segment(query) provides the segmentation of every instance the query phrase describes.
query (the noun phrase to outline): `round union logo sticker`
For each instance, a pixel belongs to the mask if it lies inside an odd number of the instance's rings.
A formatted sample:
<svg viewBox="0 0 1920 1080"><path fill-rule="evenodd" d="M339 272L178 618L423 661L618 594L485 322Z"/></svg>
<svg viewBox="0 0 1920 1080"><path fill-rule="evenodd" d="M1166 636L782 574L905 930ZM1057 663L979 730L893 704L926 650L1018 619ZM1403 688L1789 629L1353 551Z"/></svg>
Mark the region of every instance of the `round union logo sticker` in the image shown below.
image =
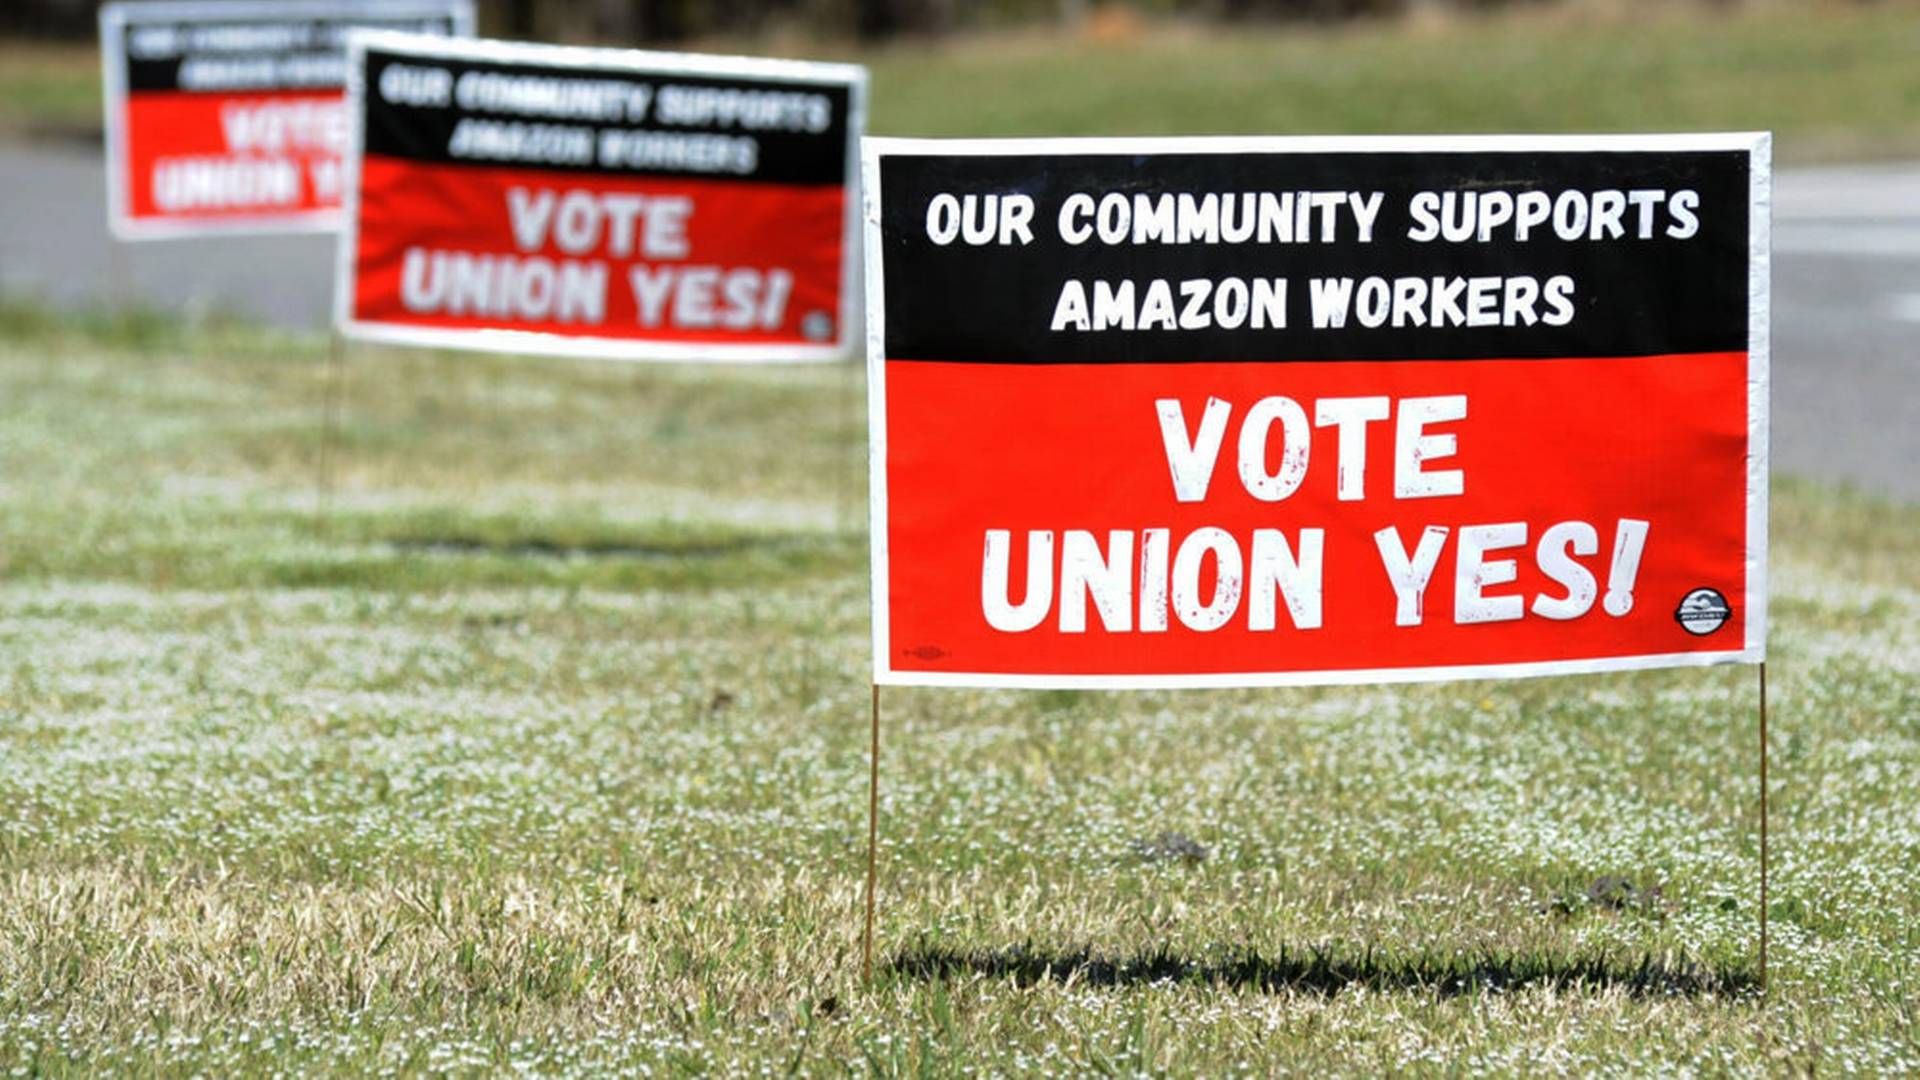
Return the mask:
<svg viewBox="0 0 1920 1080"><path fill-rule="evenodd" d="M1675 613L1675 618L1684 629L1690 633L1699 636L1711 634L1725 624L1731 615L1731 608L1724 595L1715 589L1702 587L1692 590L1681 601Z"/></svg>

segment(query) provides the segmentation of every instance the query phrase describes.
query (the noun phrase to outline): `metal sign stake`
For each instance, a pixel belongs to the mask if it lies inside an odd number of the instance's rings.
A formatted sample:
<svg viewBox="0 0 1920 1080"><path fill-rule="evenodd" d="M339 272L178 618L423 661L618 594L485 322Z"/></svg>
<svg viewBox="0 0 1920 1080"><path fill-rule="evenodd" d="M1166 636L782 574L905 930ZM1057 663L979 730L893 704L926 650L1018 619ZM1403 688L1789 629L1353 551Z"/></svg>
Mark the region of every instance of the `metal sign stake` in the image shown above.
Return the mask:
<svg viewBox="0 0 1920 1080"><path fill-rule="evenodd" d="M317 491L315 525L317 533L325 534L332 494L332 459L339 421L340 398L345 377L345 343L343 337L337 328L330 332L327 365L324 375L323 421L316 476Z"/></svg>
<svg viewBox="0 0 1920 1080"><path fill-rule="evenodd" d="M1769 912L1769 830L1768 733L1766 664L1763 660L1758 666L1758 710L1760 741L1759 754L1760 868L1760 884L1758 985L1763 995L1766 991L1768 976Z"/></svg>
<svg viewBox="0 0 1920 1080"><path fill-rule="evenodd" d="M863 981L871 983L872 977L872 961L877 869L877 843L880 713L880 686L876 683L871 685L871 720L869 806L869 822L867 850L867 872L865 898L865 916L862 942L863 964Z"/></svg>

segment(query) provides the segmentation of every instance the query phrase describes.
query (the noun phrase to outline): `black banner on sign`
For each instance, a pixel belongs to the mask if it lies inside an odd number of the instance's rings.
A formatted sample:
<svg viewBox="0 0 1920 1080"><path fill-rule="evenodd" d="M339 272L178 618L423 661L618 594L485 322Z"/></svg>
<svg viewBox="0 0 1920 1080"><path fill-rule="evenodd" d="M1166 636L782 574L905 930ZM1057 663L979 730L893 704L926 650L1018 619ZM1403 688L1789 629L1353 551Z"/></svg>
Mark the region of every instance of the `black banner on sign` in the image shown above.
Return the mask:
<svg viewBox="0 0 1920 1080"><path fill-rule="evenodd" d="M103 26L107 31L106 49L120 59L122 87L129 93L164 92L215 93L334 89L344 86L344 45L347 32L360 28L461 36L473 33L473 7L462 0L389 0L355 3L249 3L244 0L110 4Z"/></svg>
<svg viewBox="0 0 1920 1080"><path fill-rule="evenodd" d="M763 77L732 77L663 71L639 73L628 67L557 66L461 57L427 57L384 50L376 45L366 49L363 153L427 163L496 167L514 165L569 172L699 176L806 185L840 185L847 181L851 90L849 85Z"/></svg>
<svg viewBox="0 0 1920 1080"><path fill-rule="evenodd" d="M1748 339L1749 156L1745 151L1410 151L888 156L878 162L885 289L885 353L888 358L1009 363L1084 363L1628 356L1740 349Z"/></svg>
<svg viewBox="0 0 1920 1080"><path fill-rule="evenodd" d="M452 36L459 32L451 16L420 18L375 18L350 22L288 21L259 18L207 27L183 24L127 26L123 37L127 58L127 87L130 92L214 92L322 88L344 86L345 66L341 43L348 28L359 27ZM159 40L161 35L174 35L180 46L157 50L145 43Z"/></svg>

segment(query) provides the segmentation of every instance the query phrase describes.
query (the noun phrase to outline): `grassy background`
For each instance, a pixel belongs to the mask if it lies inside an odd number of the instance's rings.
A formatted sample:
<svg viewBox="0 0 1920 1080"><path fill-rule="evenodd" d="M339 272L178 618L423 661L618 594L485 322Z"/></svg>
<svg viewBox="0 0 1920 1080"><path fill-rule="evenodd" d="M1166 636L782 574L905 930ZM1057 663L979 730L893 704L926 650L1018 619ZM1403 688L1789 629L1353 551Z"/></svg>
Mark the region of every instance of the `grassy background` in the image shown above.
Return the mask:
<svg viewBox="0 0 1920 1080"><path fill-rule="evenodd" d="M1479 18L1462 17L1335 27L1258 28L1236 32L1147 29L1109 41L1062 42L1046 36L966 42L933 50L902 48L865 57L874 71L874 132L886 134L1292 134L1698 130L1775 130L1778 154L1788 160L1912 156L1920 145L1920 4L1758 6L1737 15L1679 3L1631 3Z"/></svg>
<svg viewBox="0 0 1920 1080"><path fill-rule="evenodd" d="M747 1072L1388 1072L1911 1071L1920 1067L1920 789L1920 510L1785 483L1775 512L1773 995L1751 993L1757 865L1751 668L1410 688L1115 694L894 691L887 699L879 980L857 981L867 739L865 548L855 509L864 432L849 368L726 370L354 350L346 362L329 513L316 521L316 453L329 367L319 340L139 318L75 324L14 307L0 316L0 1064L11 1073L338 1071Z"/></svg>
<svg viewBox="0 0 1920 1080"><path fill-rule="evenodd" d="M1778 132L1777 154L1788 161L1913 156L1920 147L1920 4L1750 3L1735 12L1707 4L1579 0L1563 8L1486 17L1455 16L1337 26L1277 25L1226 30L1103 19L1088 33L997 34L863 51L803 40L717 41L696 47L850 58L872 65L875 133L917 135L1001 134L1322 133L1768 129ZM0 43L0 131L98 127L98 64L90 50Z"/></svg>
<svg viewBox="0 0 1920 1080"><path fill-rule="evenodd" d="M1771 1072L1920 1070L1920 547L1920 510L1784 482L1774 501L1774 992L1753 995L1756 856L1750 669L1391 689L1103 695L921 691L888 695L880 980L855 979L866 788L866 640L860 375L847 368L744 370L620 366L355 349L335 384L320 339L135 316L75 322L0 303L0 1071L11 1073L458 1072L952 1072ZM1920 151L1920 22L1912 5L1769 7L1728 20L1583 4L1580 13L1224 34L1110 25L1094 38L1016 35L874 51L876 131L933 134L1774 127L1787 159ZM0 129L97 124L92 55L0 45ZM330 384L340 417L323 517L317 463Z"/></svg>

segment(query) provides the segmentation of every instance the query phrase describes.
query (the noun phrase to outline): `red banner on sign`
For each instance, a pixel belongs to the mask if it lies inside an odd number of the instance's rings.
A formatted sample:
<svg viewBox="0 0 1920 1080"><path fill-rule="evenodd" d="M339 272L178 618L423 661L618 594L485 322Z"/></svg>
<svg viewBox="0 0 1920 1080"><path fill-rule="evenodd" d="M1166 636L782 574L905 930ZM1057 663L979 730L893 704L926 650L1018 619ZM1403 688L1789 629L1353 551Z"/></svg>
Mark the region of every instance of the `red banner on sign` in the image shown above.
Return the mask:
<svg viewBox="0 0 1920 1080"><path fill-rule="evenodd" d="M1744 638L1741 611L1702 636L1675 617L1681 600L1700 587L1738 595L1745 578L1745 353L1565 360L1052 366L893 362L887 370L890 667L896 672L993 672L1087 676L1456 667L1584 657L1721 651ZM1212 403L1224 420L1217 458L1191 452ZM1183 501L1171 460L1185 457L1192 501ZM1169 406L1179 417L1171 456L1161 415ZM1389 569L1404 557L1409 567L1397 584ZM1421 566L1423 541L1436 558Z"/></svg>
<svg viewBox="0 0 1920 1080"><path fill-rule="evenodd" d="M569 337L642 337L655 341L816 344L837 338L845 241L845 190L837 186L747 185L725 181L561 176L537 170L436 166L369 156L362 163L353 315L356 320L452 330L530 330Z"/></svg>
<svg viewBox="0 0 1920 1080"><path fill-rule="evenodd" d="M198 94L163 92L132 95L125 101L122 126L126 133L124 188L130 220L136 223L276 219L284 222L309 220L324 226L335 220L341 200L346 115L342 94L335 92L252 94Z"/></svg>

